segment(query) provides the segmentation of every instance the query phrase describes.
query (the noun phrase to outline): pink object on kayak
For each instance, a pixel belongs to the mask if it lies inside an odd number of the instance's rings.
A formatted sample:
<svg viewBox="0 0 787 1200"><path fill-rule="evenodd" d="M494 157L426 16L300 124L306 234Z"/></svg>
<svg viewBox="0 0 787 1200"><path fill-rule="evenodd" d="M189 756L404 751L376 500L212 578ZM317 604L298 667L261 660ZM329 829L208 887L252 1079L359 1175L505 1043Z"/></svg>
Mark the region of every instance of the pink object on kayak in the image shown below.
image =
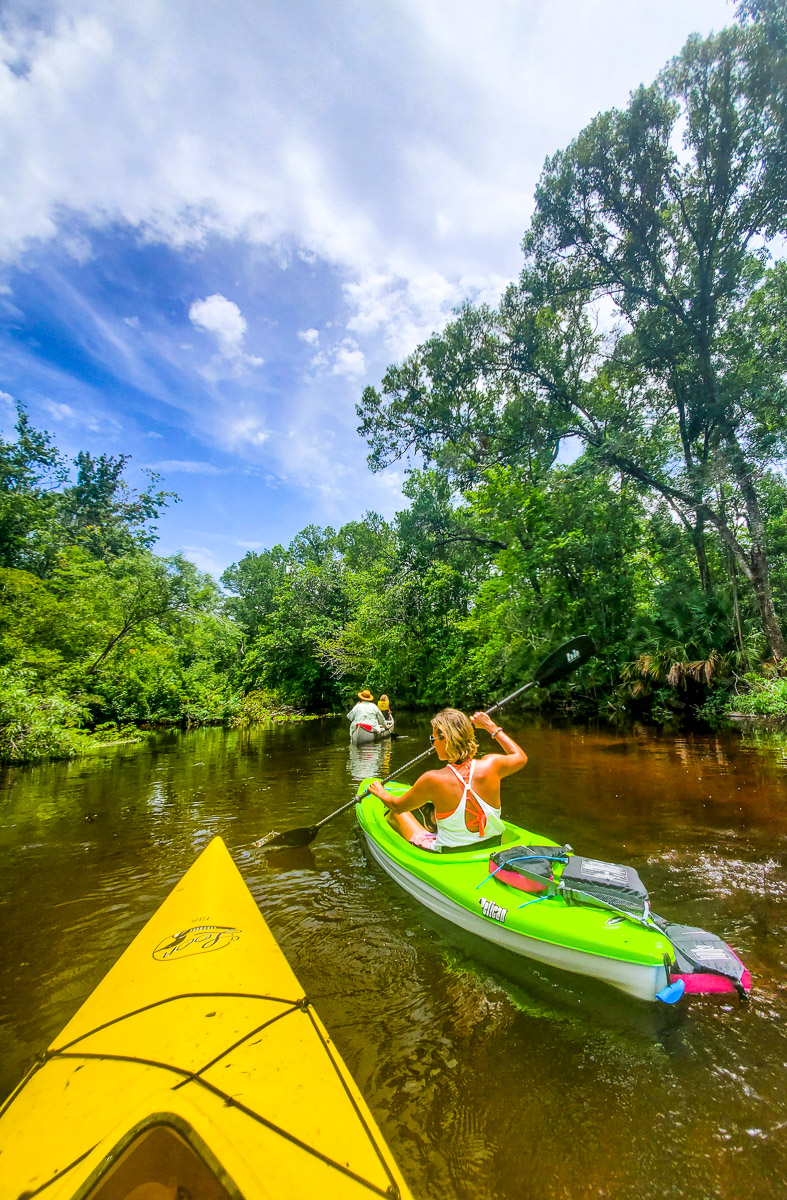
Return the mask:
<svg viewBox="0 0 787 1200"><path fill-rule="evenodd" d="M717 974L695 972L684 974L670 972L670 984L682 979L685 984L685 994L725 994L734 993L743 990L747 995L751 990L751 978L749 970L744 967L738 986L728 977ZM732 949L728 947L736 959L743 965L739 957Z"/></svg>
<svg viewBox="0 0 787 1200"><path fill-rule="evenodd" d="M496 868L494 862L490 859L489 869L496 879L513 887L523 891L532 893L537 892L542 892L546 890L547 884L538 882L528 878L518 872L506 870L505 868Z"/></svg>

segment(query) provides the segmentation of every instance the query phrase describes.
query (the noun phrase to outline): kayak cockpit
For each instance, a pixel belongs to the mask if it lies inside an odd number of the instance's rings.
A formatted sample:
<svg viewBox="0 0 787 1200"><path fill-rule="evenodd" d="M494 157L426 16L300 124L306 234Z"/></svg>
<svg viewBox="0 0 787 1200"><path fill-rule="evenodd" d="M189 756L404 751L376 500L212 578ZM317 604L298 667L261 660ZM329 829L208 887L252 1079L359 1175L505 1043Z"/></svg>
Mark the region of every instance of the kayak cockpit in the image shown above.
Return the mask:
<svg viewBox="0 0 787 1200"><path fill-rule="evenodd" d="M203 1200L242 1200L241 1194L218 1163L205 1161L214 1158L204 1146L198 1151L192 1143L193 1131L176 1129L171 1123L160 1121L145 1128L135 1130L130 1143L126 1137L102 1165L101 1175L83 1195L85 1200L181 1200L186 1196Z"/></svg>

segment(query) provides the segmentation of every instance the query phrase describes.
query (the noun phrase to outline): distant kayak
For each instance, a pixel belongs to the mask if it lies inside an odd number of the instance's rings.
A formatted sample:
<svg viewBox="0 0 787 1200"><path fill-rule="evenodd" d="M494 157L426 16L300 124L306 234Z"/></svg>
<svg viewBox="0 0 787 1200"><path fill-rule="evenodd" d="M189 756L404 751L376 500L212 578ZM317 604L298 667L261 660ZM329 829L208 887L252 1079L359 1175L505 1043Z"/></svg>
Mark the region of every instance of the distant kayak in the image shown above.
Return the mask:
<svg viewBox="0 0 787 1200"><path fill-rule="evenodd" d="M402 888L433 912L468 931L523 956L582 975L600 979L641 1000L673 1002L685 994L748 994L751 984L749 973L733 950L712 933L666 921L651 913L647 893L633 868L586 858L537 834L505 821L505 832L491 844L465 850L435 853L412 846L387 822L385 805L371 794L360 799L355 811L372 857ZM393 795L408 791L408 786L392 782L385 786ZM359 786L359 798L372 781L366 778Z"/></svg>
<svg viewBox="0 0 787 1200"><path fill-rule="evenodd" d="M393 718L389 718L386 722L386 726L385 731L376 725L369 723L364 723L354 724L351 728L350 735L351 741L355 744L367 744L372 742L379 741L391 736L394 731L395 722Z"/></svg>
<svg viewBox="0 0 787 1200"><path fill-rule="evenodd" d="M273 937L220 838L214 839L0 1110L0 1172L2 1197L41 1196L46 1200L180 1200L260 1200L325 1197L359 1200L368 1195L409 1198L410 1194L361 1095Z"/></svg>

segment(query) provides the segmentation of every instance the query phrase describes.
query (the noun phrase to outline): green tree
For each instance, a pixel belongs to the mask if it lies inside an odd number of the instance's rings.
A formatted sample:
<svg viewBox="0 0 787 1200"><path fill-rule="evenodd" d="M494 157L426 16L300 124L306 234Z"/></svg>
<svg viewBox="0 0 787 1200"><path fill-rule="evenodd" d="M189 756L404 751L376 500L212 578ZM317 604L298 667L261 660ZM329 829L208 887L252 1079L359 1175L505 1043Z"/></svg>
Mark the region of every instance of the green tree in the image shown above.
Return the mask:
<svg viewBox="0 0 787 1200"><path fill-rule="evenodd" d="M15 442L0 441L0 566L34 571L37 575L45 572L53 546L56 542L56 491L67 480L67 469L49 434L34 430L24 409L19 406L16 426L17 437Z"/></svg>
<svg viewBox="0 0 787 1200"><path fill-rule="evenodd" d="M246 639L250 641L255 638L264 623L276 609L276 595L284 580L290 559L282 546L278 545L259 553L249 552L237 563L226 569L221 578L222 585L233 594L225 599L224 610L242 629Z"/></svg>
<svg viewBox="0 0 787 1200"><path fill-rule="evenodd" d="M787 42L781 5L744 5L753 22L701 40L694 36L652 87L636 90L626 111L600 114L566 150L549 159L537 191L534 220L524 242L526 267L497 310L464 308L449 328L385 374L381 394L367 388L359 412L374 468L414 451L444 468L464 487L490 465L503 462L535 475L549 467L563 438L578 437L600 465L623 473L667 502L692 543L700 585L711 589L706 536L709 530L721 542L752 590L770 651L781 659L787 650L772 592L761 484L764 471L784 454L787 429L783 399L784 356L781 341L771 340L764 314L783 308L781 271L765 272L766 244L787 225Z"/></svg>
<svg viewBox="0 0 787 1200"><path fill-rule="evenodd" d="M338 685L319 655L319 643L331 630L345 621L348 608L343 586L343 569L333 529L310 526L298 534L283 555L280 547L252 559L248 556L225 574L224 579L238 589L242 607L232 598L227 602L228 610L244 621L244 630L253 636L241 662L240 677L246 690L271 689L288 703L314 711L332 709L339 701Z"/></svg>
<svg viewBox="0 0 787 1200"><path fill-rule="evenodd" d="M140 549L148 549L156 539L154 522L171 500L178 498L171 492L153 490L161 476L148 470L149 486L141 492L131 489L122 477L130 455L113 456L102 454L95 458L88 452L80 452L74 460L77 471L76 481L63 489L58 499L59 519L69 540L79 540L95 557L112 558Z"/></svg>

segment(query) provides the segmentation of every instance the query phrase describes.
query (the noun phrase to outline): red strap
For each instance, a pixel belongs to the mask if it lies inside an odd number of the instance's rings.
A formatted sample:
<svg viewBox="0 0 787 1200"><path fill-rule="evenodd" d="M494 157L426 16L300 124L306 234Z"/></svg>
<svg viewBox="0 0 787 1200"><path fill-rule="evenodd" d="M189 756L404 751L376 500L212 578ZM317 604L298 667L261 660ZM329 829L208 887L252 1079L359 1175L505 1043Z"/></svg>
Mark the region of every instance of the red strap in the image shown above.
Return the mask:
<svg viewBox="0 0 787 1200"><path fill-rule="evenodd" d="M472 794L468 792L465 803L465 824L468 831L473 832L477 831L480 837L484 836L487 820L485 813Z"/></svg>

